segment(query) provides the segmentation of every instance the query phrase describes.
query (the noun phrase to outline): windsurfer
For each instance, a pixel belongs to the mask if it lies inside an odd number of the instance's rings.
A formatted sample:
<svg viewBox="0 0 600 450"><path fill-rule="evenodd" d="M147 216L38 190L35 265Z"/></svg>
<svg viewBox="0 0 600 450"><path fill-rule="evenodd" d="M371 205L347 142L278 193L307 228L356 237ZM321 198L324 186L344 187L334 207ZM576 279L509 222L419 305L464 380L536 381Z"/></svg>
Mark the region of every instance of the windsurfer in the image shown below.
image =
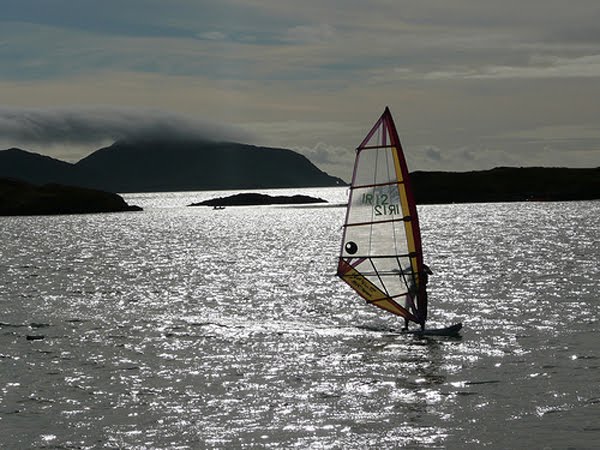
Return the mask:
<svg viewBox="0 0 600 450"><path fill-rule="evenodd" d="M404 320L404 328L403 326L402 331L408 331L409 327L409 321L406 317Z"/></svg>
<svg viewBox="0 0 600 450"><path fill-rule="evenodd" d="M429 275L433 275L433 273L429 266L423 263L423 267L420 273L425 289L429 279ZM412 284L412 289L409 294L413 300L416 296L417 292L416 291L416 287ZM409 327L409 321L406 317L404 326L403 331L407 331ZM421 329L424 329L424 323L421 324ZM426 291L425 294L426 296Z"/></svg>
<svg viewBox="0 0 600 450"><path fill-rule="evenodd" d="M427 286L429 277L429 275L433 275L433 273L431 269L425 264L423 264L423 270L421 274L425 286Z"/></svg>

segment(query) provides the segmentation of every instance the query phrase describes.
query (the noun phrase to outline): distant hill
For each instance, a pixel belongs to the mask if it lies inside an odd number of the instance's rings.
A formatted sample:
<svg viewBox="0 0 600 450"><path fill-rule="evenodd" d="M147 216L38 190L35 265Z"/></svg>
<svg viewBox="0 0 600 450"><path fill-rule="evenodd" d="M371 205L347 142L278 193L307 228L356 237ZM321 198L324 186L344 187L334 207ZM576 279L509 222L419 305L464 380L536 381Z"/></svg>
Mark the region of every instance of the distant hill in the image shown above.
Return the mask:
<svg viewBox="0 0 600 450"><path fill-rule="evenodd" d="M19 180L0 178L0 216L27 215L81 214L88 213L120 212L129 211L141 211L139 207L129 205L117 194L90 189L54 184L39 186Z"/></svg>
<svg viewBox="0 0 600 450"><path fill-rule="evenodd" d="M15 148L0 151L0 177L12 178L24 180L34 184L58 183L71 184L78 184L77 173L72 164L49 157Z"/></svg>
<svg viewBox="0 0 600 450"><path fill-rule="evenodd" d="M0 151L0 177L17 178L36 184L55 183L93 188L113 192L135 192L282 188L329 186L341 186L345 184L341 179L330 176L316 167L305 157L290 150L260 147L243 144L177 140L120 142L97 151L75 164L71 164L45 156L17 149ZM600 199L600 168L581 169L532 167L528 168L499 167L491 170L464 172L412 172L411 177L416 200L419 204L543 200L577 200Z"/></svg>
<svg viewBox="0 0 600 450"><path fill-rule="evenodd" d="M50 182L88 187L115 192L141 192L267 188L335 186L344 184L343 180L331 176L320 170L305 157L291 150L261 147L235 143L179 140L141 140L134 142L119 142L95 152L74 165L44 156L17 149L0 151L0 176L18 178L34 183L46 183Z"/></svg>
<svg viewBox="0 0 600 450"><path fill-rule="evenodd" d="M484 202L545 201L590 200L600 199L600 168L550 168L536 167L522 168L500 167L489 170L466 172L411 172L411 179L416 202L420 204L471 203Z"/></svg>

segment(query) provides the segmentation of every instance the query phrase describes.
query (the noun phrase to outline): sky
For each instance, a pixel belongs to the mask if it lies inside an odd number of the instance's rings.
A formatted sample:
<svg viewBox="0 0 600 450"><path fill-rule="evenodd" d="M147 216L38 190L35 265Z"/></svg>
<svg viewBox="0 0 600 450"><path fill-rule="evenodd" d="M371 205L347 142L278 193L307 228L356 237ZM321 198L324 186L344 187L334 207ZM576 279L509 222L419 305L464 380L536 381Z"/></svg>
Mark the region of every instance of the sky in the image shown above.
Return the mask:
<svg viewBox="0 0 600 450"><path fill-rule="evenodd" d="M366 0L0 0L0 149L17 147L73 162L114 141L136 135L187 135L291 149L302 153L323 170L349 181L355 149L387 105L392 111L410 170L466 171L508 166L600 167L600 2L596 0Z"/></svg>

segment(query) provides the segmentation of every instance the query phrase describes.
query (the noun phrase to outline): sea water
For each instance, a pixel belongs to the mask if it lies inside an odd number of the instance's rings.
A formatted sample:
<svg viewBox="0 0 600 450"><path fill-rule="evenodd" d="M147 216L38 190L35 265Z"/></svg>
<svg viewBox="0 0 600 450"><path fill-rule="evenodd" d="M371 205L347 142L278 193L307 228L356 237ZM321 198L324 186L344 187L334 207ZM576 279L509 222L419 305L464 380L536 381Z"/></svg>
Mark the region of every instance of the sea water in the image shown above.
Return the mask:
<svg viewBox="0 0 600 450"><path fill-rule="evenodd" d="M124 195L128 202L146 208L138 213L0 218L0 448L276 448L323 449L354 448L595 448L600 440L600 305L597 285L600 279L600 202L435 205L419 207L425 259L434 272L430 282L430 326L465 323L461 338L422 338L397 334L403 321L361 301L335 274L345 210L346 189L302 190L330 201L330 207L231 207L221 210L185 205L218 195L210 192Z"/></svg>

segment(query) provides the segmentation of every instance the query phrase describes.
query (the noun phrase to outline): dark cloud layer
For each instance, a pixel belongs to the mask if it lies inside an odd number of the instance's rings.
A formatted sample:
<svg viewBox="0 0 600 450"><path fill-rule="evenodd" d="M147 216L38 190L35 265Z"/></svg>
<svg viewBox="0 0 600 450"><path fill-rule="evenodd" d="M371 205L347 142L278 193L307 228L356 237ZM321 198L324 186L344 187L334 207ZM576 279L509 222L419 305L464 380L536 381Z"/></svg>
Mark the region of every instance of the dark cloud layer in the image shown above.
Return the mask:
<svg viewBox="0 0 600 450"><path fill-rule="evenodd" d="M0 108L0 141L9 145L30 144L59 145L91 145L110 140L114 141L123 139L146 138L183 138L224 141L240 141L247 142L252 140L252 136L243 130L177 114L162 111L107 107L88 108L84 107L71 107L69 108Z"/></svg>

